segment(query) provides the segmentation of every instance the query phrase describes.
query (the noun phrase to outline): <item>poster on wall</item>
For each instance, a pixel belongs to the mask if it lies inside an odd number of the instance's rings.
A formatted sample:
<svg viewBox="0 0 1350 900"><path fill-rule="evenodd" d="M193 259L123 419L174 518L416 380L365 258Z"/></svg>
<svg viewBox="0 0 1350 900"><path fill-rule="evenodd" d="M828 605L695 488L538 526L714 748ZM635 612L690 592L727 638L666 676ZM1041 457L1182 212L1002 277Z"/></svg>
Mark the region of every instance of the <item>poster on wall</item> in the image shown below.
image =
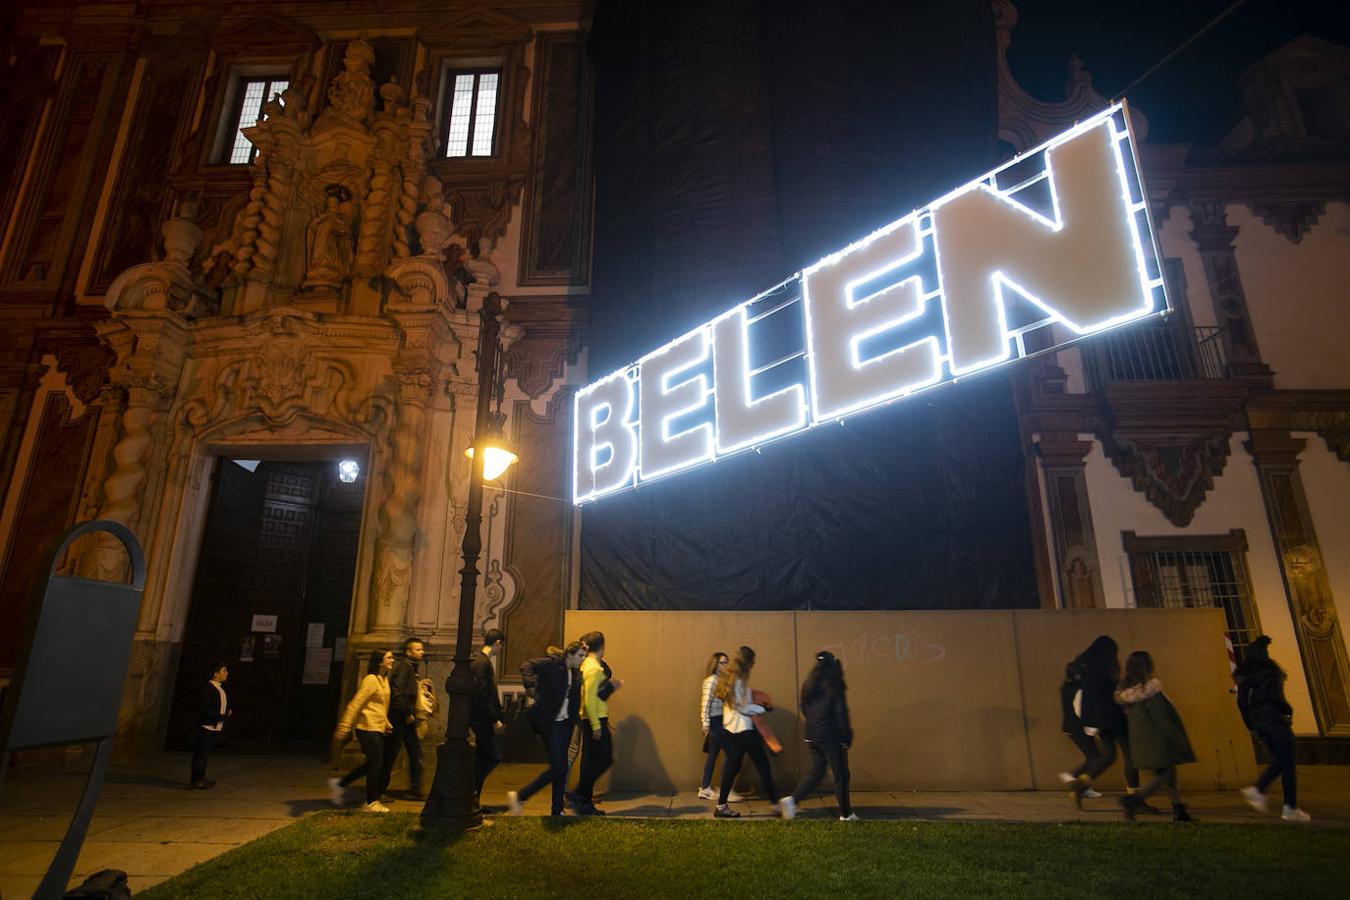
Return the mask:
<svg viewBox="0 0 1350 900"><path fill-rule="evenodd" d="M239 662L254 662L255 644L256 640L254 636L250 635L243 638L241 648Z"/></svg>
<svg viewBox="0 0 1350 900"><path fill-rule="evenodd" d="M347 641L345 637L340 637L335 639L333 651L336 662L341 663L345 660L346 647Z"/></svg>
<svg viewBox="0 0 1350 900"><path fill-rule="evenodd" d="M277 634L267 634L263 636L262 653L262 659L275 659L279 658L282 640L282 636Z"/></svg>
<svg viewBox="0 0 1350 900"><path fill-rule="evenodd" d="M306 641L305 646L310 648L322 646L324 641L325 625L321 622L312 622L307 624Z"/></svg>
<svg viewBox="0 0 1350 900"><path fill-rule="evenodd" d="M329 683L333 654L332 648L314 647L307 647L302 676L302 684L320 685Z"/></svg>
<svg viewBox="0 0 1350 900"><path fill-rule="evenodd" d="M257 633L275 633L277 629L278 615L272 615L254 614L252 618L250 631Z"/></svg>

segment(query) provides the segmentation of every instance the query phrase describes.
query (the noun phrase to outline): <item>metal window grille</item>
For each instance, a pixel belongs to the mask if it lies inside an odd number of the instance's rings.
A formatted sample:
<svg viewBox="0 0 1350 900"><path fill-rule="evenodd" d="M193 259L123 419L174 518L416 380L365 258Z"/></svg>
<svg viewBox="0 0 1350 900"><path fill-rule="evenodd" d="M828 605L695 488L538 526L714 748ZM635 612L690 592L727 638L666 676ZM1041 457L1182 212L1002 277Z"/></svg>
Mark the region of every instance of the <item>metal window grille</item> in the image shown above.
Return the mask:
<svg viewBox="0 0 1350 900"><path fill-rule="evenodd" d="M241 78L238 84L236 94L236 113L234 117L234 135L228 158L229 164L249 164L257 150L243 133L244 128L253 126L258 120L264 102L275 94L285 91L289 86L289 79L257 78Z"/></svg>
<svg viewBox="0 0 1350 900"><path fill-rule="evenodd" d="M1221 549L1208 550L1178 549L1131 553L1135 584L1135 600L1138 607L1161 608L1219 608L1224 610L1228 635L1239 657L1246 646L1260 634L1244 556L1241 550Z"/></svg>
<svg viewBox="0 0 1350 900"><path fill-rule="evenodd" d="M496 70L454 71L450 73L448 86L449 108L446 118L446 158L487 157L493 154L500 73Z"/></svg>

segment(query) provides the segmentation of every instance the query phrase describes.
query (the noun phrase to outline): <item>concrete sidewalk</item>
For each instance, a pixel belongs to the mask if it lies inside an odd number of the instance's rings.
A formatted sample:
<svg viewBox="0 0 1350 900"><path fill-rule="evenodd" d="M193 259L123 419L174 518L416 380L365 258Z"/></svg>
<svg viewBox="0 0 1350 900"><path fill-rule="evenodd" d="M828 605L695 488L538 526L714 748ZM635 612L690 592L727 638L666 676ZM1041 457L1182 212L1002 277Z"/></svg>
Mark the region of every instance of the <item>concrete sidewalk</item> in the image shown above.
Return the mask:
<svg viewBox="0 0 1350 900"><path fill-rule="evenodd" d="M133 892L141 890L315 811L330 808L325 780L333 774L319 759L305 756L245 755L220 752L212 756L210 774L219 784L210 791L188 791L185 786L189 755L166 753L138 764L115 767L107 780L77 866L75 884L102 867L127 870ZM0 801L0 896L10 900L32 894L55 852L77 802L85 774L67 769L18 768L8 771ZM903 819L909 821L1120 822L1116 795L1086 802L1084 811L1075 810L1063 792L888 792L854 791L854 806L863 819ZM1314 818L1314 827L1350 827L1350 767L1307 767L1300 769L1300 802ZM601 806L611 816L711 819L712 804L690 791L645 794L610 793ZM1193 814L1202 821L1284 826L1275 815L1260 816L1252 812L1235 792L1187 791L1182 769L1183 794ZM536 765L505 765L490 776L483 801L487 806L505 806L505 792L523 785L540 770ZM801 804L803 819L834 817L833 795L815 797ZM751 820L773 817L767 801L752 798L737 806ZM389 804L395 812L419 812L422 804L399 799L397 788ZM546 814L548 798L540 795L526 804L526 814ZM1271 792L1272 809L1279 810L1278 785ZM396 787L407 777L395 773ZM357 803L361 783L350 797Z"/></svg>

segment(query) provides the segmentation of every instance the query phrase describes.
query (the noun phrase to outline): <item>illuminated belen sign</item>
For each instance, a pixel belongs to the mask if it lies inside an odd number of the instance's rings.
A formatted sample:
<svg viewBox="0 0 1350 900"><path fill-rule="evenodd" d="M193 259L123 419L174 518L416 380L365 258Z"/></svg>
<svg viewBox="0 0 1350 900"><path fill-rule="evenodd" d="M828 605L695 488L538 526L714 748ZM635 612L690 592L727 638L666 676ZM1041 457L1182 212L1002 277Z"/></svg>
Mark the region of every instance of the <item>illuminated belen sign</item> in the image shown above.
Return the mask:
<svg viewBox="0 0 1350 900"><path fill-rule="evenodd" d="M1063 346L1086 335L1166 310L1167 304L1125 108L1118 104L1022 156L822 260L772 290L723 313L626 367L585 387L575 396L573 466L575 503L581 503L798 432L1027 355L1026 334L1038 332L1034 353Z"/></svg>

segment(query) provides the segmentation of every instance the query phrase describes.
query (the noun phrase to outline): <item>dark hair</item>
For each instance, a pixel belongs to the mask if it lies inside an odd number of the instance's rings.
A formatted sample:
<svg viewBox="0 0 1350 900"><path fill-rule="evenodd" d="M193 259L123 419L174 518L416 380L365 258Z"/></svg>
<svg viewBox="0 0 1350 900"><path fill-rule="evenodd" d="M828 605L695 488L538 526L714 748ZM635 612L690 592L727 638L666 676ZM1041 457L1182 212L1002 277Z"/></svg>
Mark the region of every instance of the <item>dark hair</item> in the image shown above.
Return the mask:
<svg viewBox="0 0 1350 900"><path fill-rule="evenodd" d="M376 649L371 651L367 668L367 674L378 674L383 663L384 656L388 651L384 649Z"/></svg>
<svg viewBox="0 0 1350 900"><path fill-rule="evenodd" d="M229 669L229 663L222 661L217 661L212 664L209 673L212 677L213 676L223 669Z"/></svg>
<svg viewBox="0 0 1350 900"><path fill-rule="evenodd" d="M592 631L581 636L580 642L584 644L590 652L596 652L603 651L605 644L605 637L602 631Z"/></svg>
<svg viewBox="0 0 1350 900"><path fill-rule="evenodd" d="M705 675L705 677L715 675L719 660L725 659L729 661L729 657L724 651L716 651L710 656Z"/></svg>
<svg viewBox="0 0 1350 900"><path fill-rule="evenodd" d="M1124 674L1120 682L1121 689L1145 684L1152 676L1154 672L1154 665L1151 655L1145 651L1133 651L1127 659L1124 670Z"/></svg>
<svg viewBox="0 0 1350 900"><path fill-rule="evenodd" d="M504 642L504 634L500 629L494 628L488 631L484 634L483 641L484 646L490 646L498 642Z"/></svg>
<svg viewBox="0 0 1350 900"><path fill-rule="evenodd" d="M841 695L848 689L843 677L842 663L830 652L822 649L816 655L816 662L803 685L801 694L803 705L812 697L822 694L833 696Z"/></svg>
<svg viewBox="0 0 1350 900"><path fill-rule="evenodd" d="M562 656L565 657L575 655L578 651L586 651L587 645L579 641L571 641L563 650Z"/></svg>
<svg viewBox="0 0 1350 900"><path fill-rule="evenodd" d="M412 644L416 643L425 645L425 643L422 639L415 636L409 636L404 641L402 647L402 652L406 655Z"/></svg>
<svg viewBox="0 0 1350 900"><path fill-rule="evenodd" d="M1118 643L1108 635L1103 634L1094 639L1087 649L1079 656L1079 660L1087 660L1095 657L1105 662L1108 676L1113 682L1120 678L1120 666L1118 656Z"/></svg>

